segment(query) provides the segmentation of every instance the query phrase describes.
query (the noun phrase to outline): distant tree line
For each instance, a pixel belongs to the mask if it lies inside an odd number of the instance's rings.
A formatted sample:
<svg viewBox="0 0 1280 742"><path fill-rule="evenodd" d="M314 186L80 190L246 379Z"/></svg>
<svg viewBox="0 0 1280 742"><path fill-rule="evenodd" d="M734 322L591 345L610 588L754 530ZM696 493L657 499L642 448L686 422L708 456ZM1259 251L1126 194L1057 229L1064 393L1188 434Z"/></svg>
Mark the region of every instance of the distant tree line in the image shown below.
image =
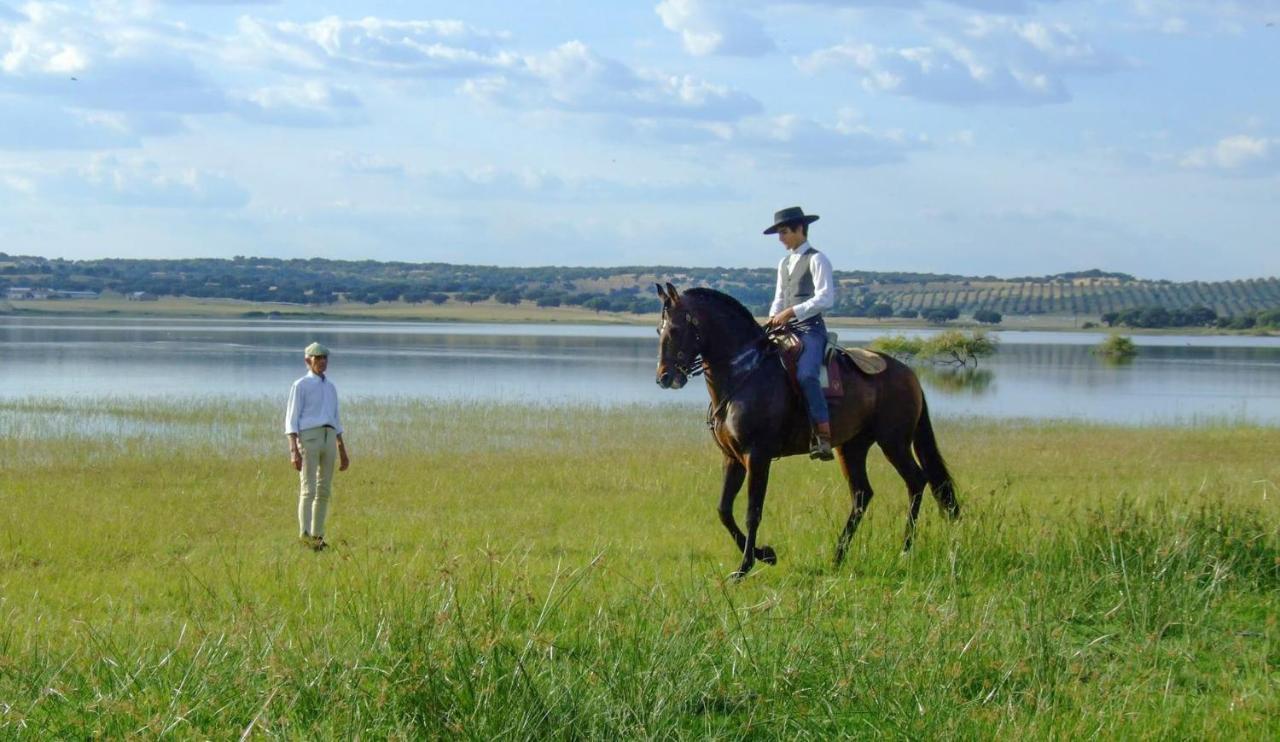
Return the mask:
<svg viewBox="0 0 1280 742"><path fill-rule="evenodd" d="M681 288L706 285L733 295L758 316L766 315L774 293L775 268L648 266L596 267L505 267L425 263L264 258L137 260L118 259L68 260L0 254L0 288L21 287L232 299L320 306L341 302L434 304L494 302L508 304L528 302L544 307L575 306L602 312L657 312L659 304L652 288L653 281L671 281ZM1262 315L1280 306L1280 280L1272 278L1210 283L1194 282L1141 281L1127 274L1091 270L1009 281L996 278L905 272L836 271L839 290L831 316L924 319L940 325L968 314L980 323L999 324L1005 316L1050 313L1109 317L1118 325L1140 327L1179 326L1228 322L1268 326Z"/></svg>

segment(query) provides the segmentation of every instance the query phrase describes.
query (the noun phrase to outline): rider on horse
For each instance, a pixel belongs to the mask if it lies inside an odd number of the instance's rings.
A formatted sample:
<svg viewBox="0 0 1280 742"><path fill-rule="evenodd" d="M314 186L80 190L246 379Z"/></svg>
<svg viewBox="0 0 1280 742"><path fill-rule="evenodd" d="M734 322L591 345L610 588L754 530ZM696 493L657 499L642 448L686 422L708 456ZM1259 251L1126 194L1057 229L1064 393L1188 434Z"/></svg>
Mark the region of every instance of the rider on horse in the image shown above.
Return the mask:
<svg viewBox="0 0 1280 742"><path fill-rule="evenodd" d="M770 307L768 325L772 329L786 328L796 333L803 342L803 350L797 362L797 377L815 434L810 451L811 458L829 460L833 458L828 406L820 383L820 372L828 337L821 313L832 308L835 302L835 284L832 267L826 255L813 248L808 241L808 225L820 218L815 214L806 215L799 206L782 209L775 213L773 225L763 231L765 235L776 233L789 254L778 263L776 295Z"/></svg>

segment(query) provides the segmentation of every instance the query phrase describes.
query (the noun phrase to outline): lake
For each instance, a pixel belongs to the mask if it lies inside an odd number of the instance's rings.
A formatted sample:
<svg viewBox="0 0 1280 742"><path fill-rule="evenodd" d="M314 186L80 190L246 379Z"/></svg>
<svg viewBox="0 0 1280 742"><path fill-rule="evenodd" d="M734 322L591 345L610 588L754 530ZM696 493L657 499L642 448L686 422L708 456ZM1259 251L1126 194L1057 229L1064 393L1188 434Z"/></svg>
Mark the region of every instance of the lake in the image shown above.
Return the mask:
<svg viewBox="0 0 1280 742"><path fill-rule="evenodd" d="M654 382L657 340L653 327L600 325L337 322L266 320L0 317L0 401L116 397L253 398L281 406L290 383L304 371L300 350L315 339L332 348L330 374L346 401L368 398L408 397L552 404L636 403L703 408L708 398L699 381L678 392L660 390ZM1068 419L1127 424L1280 423L1280 338L1233 336L1134 336L1142 352L1132 364L1105 364L1089 352L1105 334L999 331L1000 352L977 369L956 374L938 366L921 369L932 412L937 417ZM842 344L865 344L882 332L864 328L839 330Z"/></svg>

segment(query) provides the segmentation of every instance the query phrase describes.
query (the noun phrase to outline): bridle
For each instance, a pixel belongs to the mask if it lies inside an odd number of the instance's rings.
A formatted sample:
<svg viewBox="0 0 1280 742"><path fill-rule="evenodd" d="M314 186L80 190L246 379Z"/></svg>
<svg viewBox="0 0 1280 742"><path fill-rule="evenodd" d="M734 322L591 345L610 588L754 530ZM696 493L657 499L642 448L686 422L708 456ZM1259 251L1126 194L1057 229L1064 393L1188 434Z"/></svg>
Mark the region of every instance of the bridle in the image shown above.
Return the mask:
<svg viewBox="0 0 1280 742"><path fill-rule="evenodd" d="M704 374L706 369L706 364L700 352L694 352L688 360L684 360L685 350L677 350L676 358L671 367L689 379ZM698 328L698 322L691 312L684 311L685 326L681 330L689 329L693 334L693 348L701 348L703 344L702 337ZM664 329L671 321L669 314L669 309L664 308L662 316L662 323L657 329L657 333L661 337Z"/></svg>
<svg viewBox="0 0 1280 742"><path fill-rule="evenodd" d="M709 403L706 422L708 428L714 430L716 424L726 407L760 367L767 356L778 354L778 347L774 339L791 331L784 328L766 328L764 337L749 343L730 361L729 388L721 397L718 403ZM708 365L700 352L696 352L686 362L683 357L685 352L681 349L671 367L688 378L703 375L708 369ZM700 349L703 344L696 317L690 312L684 311L685 326L681 330L689 329L693 335L693 347ZM663 308L662 323L656 330L660 337L670 321L669 309Z"/></svg>

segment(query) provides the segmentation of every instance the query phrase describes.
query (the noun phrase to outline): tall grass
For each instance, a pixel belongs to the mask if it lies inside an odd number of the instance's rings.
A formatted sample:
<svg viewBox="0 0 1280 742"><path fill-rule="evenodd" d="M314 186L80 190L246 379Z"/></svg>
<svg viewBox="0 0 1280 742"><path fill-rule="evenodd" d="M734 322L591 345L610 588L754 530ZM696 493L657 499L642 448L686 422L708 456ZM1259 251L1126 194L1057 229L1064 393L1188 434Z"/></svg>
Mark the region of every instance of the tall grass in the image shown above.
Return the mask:
<svg viewBox="0 0 1280 742"><path fill-rule="evenodd" d="M647 407L554 409L403 401L349 404L345 410L354 468L337 478L327 552L313 553L294 544L294 484L274 403L119 400L92 402L85 429L33 422L83 408L56 402L0 404L0 425L27 433L0 438L0 736L367 737L559 738L937 736L1274 737L1280 730L1276 613L1280 579L1280 466L1275 459L1280 430L1242 426L1133 430L1082 425L942 421L939 438L959 483L965 519L950 526L928 511L910 557L897 554L906 511L901 483L877 455L871 459L877 494L843 568L829 561L849 500L835 467L798 460L776 461L761 536L781 557L737 586L723 580L738 558L715 516L719 460L696 413Z"/></svg>

